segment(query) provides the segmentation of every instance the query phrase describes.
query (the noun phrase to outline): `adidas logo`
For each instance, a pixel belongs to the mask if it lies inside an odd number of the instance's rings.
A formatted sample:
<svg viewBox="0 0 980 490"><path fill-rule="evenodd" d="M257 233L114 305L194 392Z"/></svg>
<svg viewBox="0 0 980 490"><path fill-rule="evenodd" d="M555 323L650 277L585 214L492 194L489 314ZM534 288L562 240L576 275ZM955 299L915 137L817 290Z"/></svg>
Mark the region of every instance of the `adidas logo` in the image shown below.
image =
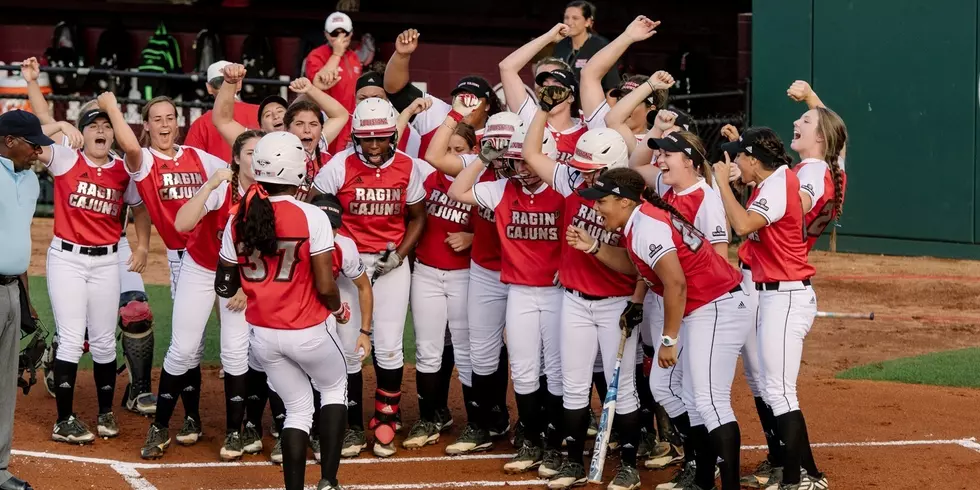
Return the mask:
<svg viewBox="0 0 980 490"><path fill-rule="evenodd" d="M286 415L284 414L280 414L282 415L278 415L274 418L281 420L286 418Z"/></svg>
<svg viewBox="0 0 980 490"><path fill-rule="evenodd" d="M622 446L623 449L632 449L634 446L631 444L627 443Z"/></svg>
<svg viewBox="0 0 980 490"><path fill-rule="evenodd" d="M248 398L248 400L252 401L256 401L260 398L256 395L250 395Z"/></svg>
<svg viewBox="0 0 980 490"><path fill-rule="evenodd" d="M347 406L350 407L352 407L357 406L357 402L352 400L350 400L347 402Z"/></svg>
<svg viewBox="0 0 980 490"><path fill-rule="evenodd" d="M353 183L356 184L362 184L363 182L362 178L359 176L358 176L354 179Z"/></svg>
<svg viewBox="0 0 980 490"><path fill-rule="evenodd" d="M72 388L72 386L71 384L67 382L63 382L60 386L59 384L59 388L68 388L68 389Z"/></svg>
<svg viewBox="0 0 980 490"><path fill-rule="evenodd" d="M740 302L737 308L740 309L744 309L747 307L744 304L744 302Z"/></svg>
<svg viewBox="0 0 980 490"><path fill-rule="evenodd" d="M102 391L112 391L113 389L114 388L110 385L106 385L99 388Z"/></svg>
<svg viewBox="0 0 980 490"><path fill-rule="evenodd" d="M86 172L88 171L84 172L78 177L81 178L89 178L88 172Z"/></svg>
<svg viewBox="0 0 980 490"><path fill-rule="evenodd" d="M809 304L813 305L814 303L815 305L815 297L811 297L810 302L809 300Z"/></svg>
<svg viewBox="0 0 980 490"><path fill-rule="evenodd" d="M237 403L243 402L243 398L241 396L237 396L232 397L229 401Z"/></svg>
<svg viewBox="0 0 980 490"><path fill-rule="evenodd" d="M173 396L169 393L161 393L159 396L159 398L168 399L173 399Z"/></svg>
<svg viewBox="0 0 980 490"><path fill-rule="evenodd" d="M187 392L191 392L195 391L195 388L192 386L187 386L181 391Z"/></svg>

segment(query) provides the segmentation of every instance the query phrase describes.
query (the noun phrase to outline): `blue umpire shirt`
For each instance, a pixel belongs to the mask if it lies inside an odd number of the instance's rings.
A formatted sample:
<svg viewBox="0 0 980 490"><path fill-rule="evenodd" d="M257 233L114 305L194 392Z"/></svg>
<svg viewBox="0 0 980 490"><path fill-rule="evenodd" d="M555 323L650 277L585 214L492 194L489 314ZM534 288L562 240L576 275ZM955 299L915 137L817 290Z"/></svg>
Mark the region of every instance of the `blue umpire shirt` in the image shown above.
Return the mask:
<svg viewBox="0 0 980 490"><path fill-rule="evenodd" d="M0 217L0 275L20 275L27 271L31 256L31 224L39 194L39 181L33 169L15 172L12 161L0 155Z"/></svg>

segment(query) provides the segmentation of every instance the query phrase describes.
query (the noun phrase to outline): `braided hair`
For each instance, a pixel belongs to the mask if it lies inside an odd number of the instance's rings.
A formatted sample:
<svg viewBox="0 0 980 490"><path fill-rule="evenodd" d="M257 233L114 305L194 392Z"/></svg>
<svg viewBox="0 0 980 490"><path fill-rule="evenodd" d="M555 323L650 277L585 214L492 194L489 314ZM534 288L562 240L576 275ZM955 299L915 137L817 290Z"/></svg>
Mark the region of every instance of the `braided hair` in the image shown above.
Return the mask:
<svg viewBox="0 0 980 490"><path fill-rule="evenodd" d="M232 189L231 193L232 199L232 204L237 204L240 199L238 189L240 185L239 180L241 154L246 143L250 140L260 138L266 134L263 130L246 130L237 137L232 147L232 159L230 167L233 173L231 184Z"/></svg>
<svg viewBox="0 0 980 490"><path fill-rule="evenodd" d="M262 256L271 256L278 253L278 241L275 229L275 213L269 195L283 194L296 189L293 185L258 182L253 185L261 188L257 191L250 188L246 195L245 200L238 208L235 218L235 231L241 255L250 256L257 250Z"/></svg>
<svg viewBox="0 0 980 490"><path fill-rule="evenodd" d="M842 213L843 195L843 176L840 164L840 156L844 149L847 141L847 130L845 124L837 113L825 107L819 107L815 109L818 115L817 132L823 138L825 146L823 159L828 165L834 185L834 196L833 200L835 220L839 220Z"/></svg>
<svg viewBox="0 0 980 490"><path fill-rule="evenodd" d="M750 128L751 130L758 131L760 135L755 144L760 147L767 153L775 157L775 161L771 163L767 163L760 160L760 164L767 170L774 170L780 166L785 165L791 165L792 159L786 151L784 143L777 133L770 128L766 127Z"/></svg>
<svg viewBox="0 0 980 490"><path fill-rule="evenodd" d="M667 212L696 231L692 223L680 213L677 209L657 195L655 191L650 187L646 186L644 179L639 173L632 169L626 168L616 168L607 170L603 173L603 177L612 180L617 186L634 191L641 195L643 200Z"/></svg>

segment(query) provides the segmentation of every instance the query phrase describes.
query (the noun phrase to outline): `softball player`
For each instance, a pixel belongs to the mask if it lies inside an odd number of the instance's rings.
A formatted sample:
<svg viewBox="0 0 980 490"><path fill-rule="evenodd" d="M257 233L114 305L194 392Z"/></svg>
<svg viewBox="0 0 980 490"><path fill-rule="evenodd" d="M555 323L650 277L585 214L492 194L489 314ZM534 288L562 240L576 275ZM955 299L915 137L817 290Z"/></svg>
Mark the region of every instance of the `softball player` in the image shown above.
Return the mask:
<svg viewBox="0 0 980 490"><path fill-rule="evenodd" d="M113 127L105 113L97 109L80 114L79 121L84 140L83 149L79 151L57 144L42 149L39 159L54 177L55 195L54 236L48 251L47 262L48 291L55 317L59 344L53 366L58 415L51 437L56 441L72 443L91 443L96 437L73 413L74 387L87 330L89 350L92 354L99 405L97 431L100 437L116 437L120 431L112 410L117 372L115 330L120 292L120 275L117 267L118 237L121 232L120 214L124 205L142 205L135 185L124 167L124 163L109 152L113 142Z"/></svg>
<svg viewBox="0 0 980 490"><path fill-rule="evenodd" d="M300 138L288 132L275 132L263 137L254 148L253 167L256 183L249 188L238 209L224 229L215 289L219 296L229 300L242 287L247 297L246 319L251 331L251 350L265 369L272 384L287 405L287 416L282 434L284 483L287 490L304 489L306 453L313 414L313 398L309 378L321 391L320 430L324 456L318 490L340 488L337 479L346 408L346 373L344 356L337 333L335 315L342 314L340 295L332 273L333 234L328 217L317 207L296 200L293 196L306 177L306 152Z"/></svg>
<svg viewBox="0 0 980 490"><path fill-rule="evenodd" d="M148 210L152 220L167 248L171 272L171 294L175 296L180 267L189 234L176 230L175 219L178 211L217 170L228 166L212 155L194 148L175 145L174 140L178 131L175 106L168 98L157 98L149 101L143 110L144 135L148 135L150 148L143 148L126 122L112 92L99 95L99 107L108 114L115 130L116 139L125 156L124 161ZM149 429L148 440L153 433L167 428L163 414L168 419L172 410L160 405L175 404L178 394L182 398L185 410L185 423L177 439L195 443L200 434L199 410L201 375L199 366L179 375L169 372L166 367L162 370L158 392L157 420ZM159 452L150 450L147 455L158 458L165 447L161 447Z"/></svg>
<svg viewBox="0 0 980 490"><path fill-rule="evenodd" d="M664 298L664 327L661 347L658 352L658 364L665 368L677 363L680 356L688 368L684 381L684 399L696 401L690 409L693 425L694 413L702 414L709 427L714 444L704 441L697 442L699 474L694 486L684 488L714 488L714 458L722 457L724 489L733 488L727 475L734 475L734 488L738 488L738 429L726 393L730 388L741 342L718 340L748 336L748 315L738 309L741 291L739 274L724 258L712 250L708 241L673 207L645 188L642 177L633 170L617 169L602 174L592 187L582 192L583 197L598 200L597 210L604 218L607 231L621 225L624 229L626 249L604 247L581 228L569 228L567 238L573 247L595 255L609 267L625 272L634 267L648 285ZM682 326L689 346L680 353L675 345ZM708 433L691 430L689 438L708 438ZM710 450L711 446L724 448L715 455ZM725 357L727 362L716 363L713 357ZM641 323L638 317L628 323Z"/></svg>
<svg viewBox="0 0 980 490"><path fill-rule="evenodd" d="M743 209L728 186L721 186L721 193L728 217L735 232L748 238L746 251L759 301L757 335L765 401L774 413L776 434L784 446L782 475L778 480L773 473L763 485L768 489L828 488L827 480L817 469L810 452L805 423L796 394L796 381L802 355L803 339L809 331L817 310L816 298L809 280L815 271L807 261L808 248L804 228L804 209L800 197L800 182L795 173L789 170L790 159L777 135L769 128L752 128L737 141L722 146L727 161L714 164L715 175L729 175L731 164L727 155L736 154L742 182L755 184L747 209Z"/></svg>
<svg viewBox="0 0 980 490"><path fill-rule="evenodd" d="M620 273L605 267L595 257L575 252L566 241L562 246L562 258L558 273L558 280L563 291L561 314L561 355L563 398L555 401L563 403L565 429L568 433L568 456L564 463L558 446L550 446L539 469L539 476L552 478L549 488L565 488L585 484L586 476L583 455L590 412L589 407L594 359L600 353L606 382L611 381L620 343L619 319L637 288L636 275ZM558 163L542 153L539 143L543 135L548 111L540 109L528 129L528 138L523 150L525 162L564 198L562 228L575 227L585 229L593 238L611 246L620 246L622 229L605 230L600 216L594 211L594 202L581 197L578 191L592 184L601 173L628 165L627 149L622 137L613 130L603 128L589 131L579 139L574 155L567 165ZM641 481L635 466L640 433L639 399L635 388L634 375L637 336L631 334L624 349L615 417L621 447L621 466L609 488L616 489L637 489ZM645 291L641 291L636 302L641 303Z"/></svg>
<svg viewBox="0 0 980 490"><path fill-rule="evenodd" d="M512 177L489 182L476 182L483 169L478 165L470 165L458 175L449 190L450 197L460 202L494 210L497 230L501 241L501 282L508 285L506 320L507 347L519 415L525 426L525 441L514 458L503 466L506 472L522 472L536 468L542 463L544 452L543 430L549 423L556 428L549 433L550 447L559 447L563 438L557 414L549 413L544 418L540 412L538 394L542 350L549 394L560 399L562 393L559 342L559 312L561 293L553 284L558 268L560 249L559 234L564 204L563 197L545 184L524 161L520 151L526 136L525 128L521 125L515 129L506 149L495 146L493 141L486 141L479 157L487 165L502 157L506 166L514 172ZM555 158L557 151L551 134L545 136L543 153Z"/></svg>
<svg viewBox="0 0 980 490"><path fill-rule="evenodd" d="M399 410L404 360L402 346L404 322L408 307L411 280L409 267L402 262L419 240L425 221L424 192L421 175L428 164L397 151L395 147L397 115L389 102L376 98L368 98L358 104L353 115L352 132L353 148L340 153L321 169L314 181L317 192L338 195L347 215L340 233L354 239L369 275L376 281L373 286L374 296L386 298L382 306L374 305L374 348L377 370L376 411L368 426L375 431L374 453L384 458L396 452L393 439Z"/></svg>
<svg viewBox="0 0 980 490"><path fill-rule="evenodd" d="M508 382L507 361L503 338L508 292L508 285L500 281L501 257L500 237L497 232L494 211L478 206L473 216L473 235L467 289L467 345L463 345L458 337L454 337L455 348L469 352L471 370L471 386L463 385L463 393L467 416L467 424L455 442L447 446L446 453L453 455L490 449L493 437L506 434L509 429L509 416L506 406L506 393ZM453 109L433 137L425 159L442 173L455 177L467 166L478 160L476 155L457 155L446 148L455 136L451 134L462 126L460 122L471 109L472 98L461 96L454 99ZM488 118L482 141L494 148L506 148L515 130L523 124L519 116L510 112L500 112ZM479 178L480 182L492 182L506 173L498 159L493 169L482 173Z"/></svg>

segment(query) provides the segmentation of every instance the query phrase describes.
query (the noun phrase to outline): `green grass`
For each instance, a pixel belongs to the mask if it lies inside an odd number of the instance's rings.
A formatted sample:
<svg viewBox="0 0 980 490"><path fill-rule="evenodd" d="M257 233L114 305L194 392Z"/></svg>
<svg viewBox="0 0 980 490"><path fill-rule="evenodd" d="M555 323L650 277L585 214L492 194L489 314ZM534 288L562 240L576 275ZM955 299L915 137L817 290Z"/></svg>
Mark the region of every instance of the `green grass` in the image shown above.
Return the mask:
<svg viewBox="0 0 980 490"><path fill-rule="evenodd" d="M155 346L154 365L160 366L170 342L172 325L171 319L173 308L169 286L146 285L146 290L154 317L154 330ZM39 317L51 334L55 331L55 323L48 295L45 277L41 276L30 277L31 300ZM220 366L220 347L219 326L215 312L211 313L205 332L205 349L203 361L204 366ZM406 319L404 340L405 360L410 363L415 363L415 341L410 313ZM80 364L83 368L91 368L91 358L89 354L85 354ZM121 347L117 347L118 359L122 363ZM368 358L364 362L371 362Z"/></svg>
<svg viewBox="0 0 980 490"><path fill-rule="evenodd" d="M932 353L914 357L902 358L860 366L839 373L837 377L841 379L864 379L880 381L891 381L914 384L960 387L980 388L980 370L975 369L980 363L980 348L968 348L966 349Z"/></svg>

